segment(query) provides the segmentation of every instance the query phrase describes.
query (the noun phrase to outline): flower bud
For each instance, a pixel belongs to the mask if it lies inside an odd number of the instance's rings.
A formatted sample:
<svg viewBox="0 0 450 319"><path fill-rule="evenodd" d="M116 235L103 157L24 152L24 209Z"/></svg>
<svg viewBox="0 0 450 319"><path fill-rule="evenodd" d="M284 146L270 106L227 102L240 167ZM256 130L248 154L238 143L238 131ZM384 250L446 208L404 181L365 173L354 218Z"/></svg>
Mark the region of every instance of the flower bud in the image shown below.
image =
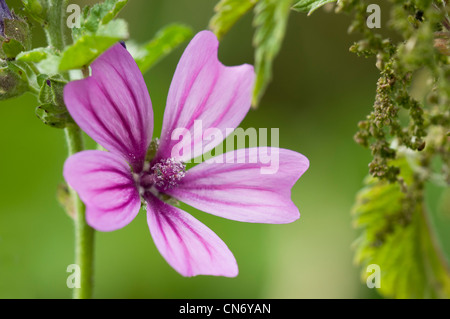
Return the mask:
<svg viewBox="0 0 450 319"><path fill-rule="evenodd" d="M58 76L49 77L43 76L38 79L41 85L41 89L38 98L38 100L41 105L36 108L36 115L47 125L57 128L64 128L69 124L74 123L66 108L63 98L63 91L66 81L62 78Z"/></svg>
<svg viewBox="0 0 450 319"><path fill-rule="evenodd" d="M66 128L67 124L72 122L71 118L69 114L66 110L61 109L57 106L53 104L44 104L37 107L35 111L38 118L45 124L55 128Z"/></svg>
<svg viewBox="0 0 450 319"><path fill-rule="evenodd" d="M23 19L18 16L12 11L10 11L4 0L0 0L0 59L14 59L20 52L30 50L31 48L31 36L28 23Z"/></svg>
<svg viewBox="0 0 450 319"><path fill-rule="evenodd" d="M4 19L12 19L12 15L7 5L6 4L5 0L0 0L0 35L4 36Z"/></svg>
<svg viewBox="0 0 450 319"><path fill-rule="evenodd" d="M23 71L17 70L18 73L14 72L12 68L8 68L6 64L4 66L0 65L0 101L3 100L18 96L28 91L28 82L23 79L19 73Z"/></svg>

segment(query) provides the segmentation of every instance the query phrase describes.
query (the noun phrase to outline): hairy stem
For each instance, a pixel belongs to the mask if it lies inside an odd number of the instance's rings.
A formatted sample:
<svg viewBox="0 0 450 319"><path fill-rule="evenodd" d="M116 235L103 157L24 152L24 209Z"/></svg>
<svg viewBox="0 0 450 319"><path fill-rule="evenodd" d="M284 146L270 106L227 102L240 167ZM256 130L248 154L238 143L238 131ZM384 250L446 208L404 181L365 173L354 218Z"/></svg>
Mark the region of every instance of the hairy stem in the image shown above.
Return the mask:
<svg viewBox="0 0 450 319"><path fill-rule="evenodd" d="M70 193L73 203L73 207L75 211L75 256L76 263L80 268L80 288L74 288L73 295L74 299L88 299L92 297L93 275L94 235L94 230L86 223L85 216L85 207L76 192L72 189L70 189ZM65 128L66 139L69 152L69 156L83 150L84 146L81 129L75 125Z"/></svg>
<svg viewBox="0 0 450 319"><path fill-rule="evenodd" d="M65 45L64 26L65 26L64 21L67 0L47 0L48 12L46 22L44 28L46 35L48 44L59 50L63 49Z"/></svg>
<svg viewBox="0 0 450 319"><path fill-rule="evenodd" d="M87 299L92 297L93 275L94 235L94 230L86 223L85 214L85 207L75 190L70 189L70 194L72 205L69 206L74 210L75 230L75 263L79 266L80 274L80 286L73 289L73 298L78 299ZM47 0L47 17L44 29L47 37L48 45L62 51L65 47L64 22L65 12L67 4L67 0ZM65 134L68 147L68 157L83 150L84 146L82 131L77 125L73 124L65 128Z"/></svg>

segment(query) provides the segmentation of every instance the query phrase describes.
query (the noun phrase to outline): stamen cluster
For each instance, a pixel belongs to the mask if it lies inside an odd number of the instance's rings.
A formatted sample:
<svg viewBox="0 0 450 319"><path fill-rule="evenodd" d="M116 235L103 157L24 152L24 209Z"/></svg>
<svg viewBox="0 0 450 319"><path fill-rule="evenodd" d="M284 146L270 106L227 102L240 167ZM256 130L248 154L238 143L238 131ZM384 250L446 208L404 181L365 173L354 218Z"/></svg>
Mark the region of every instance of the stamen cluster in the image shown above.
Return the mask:
<svg viewBox="0 0 450 319"><path fill-rule="evenodd" d="M135 174L134 178L139 188L141 195L149 190L155 191L156 190L165 190L170 189L176 187L185 175L186 171L186 166L179 161L173 158L169 158L167 159L163 159L158 162L151 167L148 162L144 167L144 171L139 174Z"/></svg>

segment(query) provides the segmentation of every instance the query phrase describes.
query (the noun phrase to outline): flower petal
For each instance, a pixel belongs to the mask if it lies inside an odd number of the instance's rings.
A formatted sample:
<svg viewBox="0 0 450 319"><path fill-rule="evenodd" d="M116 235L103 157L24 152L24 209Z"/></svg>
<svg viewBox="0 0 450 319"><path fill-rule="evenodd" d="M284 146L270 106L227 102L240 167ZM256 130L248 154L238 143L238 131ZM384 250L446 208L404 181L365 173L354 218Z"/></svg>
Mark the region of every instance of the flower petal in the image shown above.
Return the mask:
<svg viewBox="0 0 450 319"><path fill-rule="evenodd" d="M148 211L147 218L151 234L156 245L161 254L172 267L178 272L184 276L209 275L232 277L237 276L238 272L237 264L233 255L224 242L213 232L203 224L187 213L162 201L150 194L145 196L148 203L147 210Z"/></svg>
<svg viewBox="0 0 450 319"><path fill-rule="evenodd" d="M142 74L129 52L118 43L92 62L92 76L78 81L74 81L67 84L64 91L64 100L71 115L77 124L91 137L97 142L110 151L122 155L133 167L136 172L140 170L152 137L153 127L153 112L150 98Z"/></svg>
<svg viewBox="0 0 450 319"><path fill-rule="evenodd" d="M68 184L77 191L81 199L86 204L86 218L89 225L100 231L110 231L122 228L131 222L139 212L141 204L140 197L136 187L128 165L121 157L112 153L101 151L83 151L72 156L67 159L64 166L64 176Z"/></svg>
<svg viewBox="0 0 450 319"><path fill-rule="evenodd" d="M156 159L173 157L185 162L210 150L223 141L217 138L214 142L203 141L202 136L194 134L194 121L200 121L204 132L209 128L218 128L221 132L224 139L232 130L238 126L250 109L253 86L255 77L253 66L247 64L231 67L224 66L218 59L218 40L211 31L202 31L195 36L186 49L179 62L172 81L170 88L165 111L159 149ZM176 128L188 130L191 135L191 139L184 139L178 143L178 135L172 139L172 133ZM170 153L176 144L187 147L192 151L189 153L180 151L181 156L174 156ZM232 129L227 135L226 128Z"/></svg>
<svg viewBox="0 0 450 319"><path fill-rule="evenodd" d="M220 155L207 162L202 163L188 170L185 177L176 188L167 190L166 193L200 210L229 219L246 222L269 223L288 223L300 218L298 209L290 198L293 185L309 167L309 162L306 157L296 152L284 149L260 147L256 148L239 150ZM264 154L272 154L274 158L272 170L261 160ZM213 160L217 163L207 163Z"/></svg>

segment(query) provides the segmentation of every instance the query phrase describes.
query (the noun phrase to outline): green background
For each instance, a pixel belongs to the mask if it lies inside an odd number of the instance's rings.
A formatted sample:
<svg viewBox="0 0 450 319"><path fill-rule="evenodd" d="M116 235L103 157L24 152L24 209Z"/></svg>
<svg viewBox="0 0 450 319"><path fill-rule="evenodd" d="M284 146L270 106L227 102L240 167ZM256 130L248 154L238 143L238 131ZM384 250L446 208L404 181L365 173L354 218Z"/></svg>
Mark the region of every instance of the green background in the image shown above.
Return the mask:
<svg viewBox="0 0 450 319"><path fill-rule="evenodd" d="M368 171L370 152L354 143L353 136L357 129L356 124L371 110L378 73L373 61L358 58L347 50L355 39L346 33L351 17L326 12L323 8L310 16L292 12L282 50L274 64L274 78L258 110L251 110L241 126L260 128L280 128L280 146L300 152L309 158L311 167L293 188L292 197L302 215L299 221L285 225L264 225L235 222L185 208L219 235L227 244L237 259L240 271L237 279L203 276L186 279L174 271L160 255L152 241L143 211L130 225L118 231L96 234L95 281L95 297L100 298L375 298L379 295L360 281L360 269L353 264L351 246L357 235L351 224L351 209L355 195ZM35 116L36 100L31 94L0 103L0 277L0 298L70 298L71 290L66 287L67 266L74 262L73 223L56 201L56 188L63 180L61 175L66 153L63 131L44 126ZM129 23L132 38L140 42L148 41L159 28L169 23L180 22L192 26L196 32L207 28L216 0L131 0L121 14ZM155 135L159 135L167 93L174 70L186 44L145 74L155 113ZM252 31L252 16L250 12L221 41L219 57L226 66L253 62ZM41 29L34 28L33 46L43 45L44 39ZM19 1L6 0L11 7L20 9ZM70 1L82 5L93 1Z"/></svg>

